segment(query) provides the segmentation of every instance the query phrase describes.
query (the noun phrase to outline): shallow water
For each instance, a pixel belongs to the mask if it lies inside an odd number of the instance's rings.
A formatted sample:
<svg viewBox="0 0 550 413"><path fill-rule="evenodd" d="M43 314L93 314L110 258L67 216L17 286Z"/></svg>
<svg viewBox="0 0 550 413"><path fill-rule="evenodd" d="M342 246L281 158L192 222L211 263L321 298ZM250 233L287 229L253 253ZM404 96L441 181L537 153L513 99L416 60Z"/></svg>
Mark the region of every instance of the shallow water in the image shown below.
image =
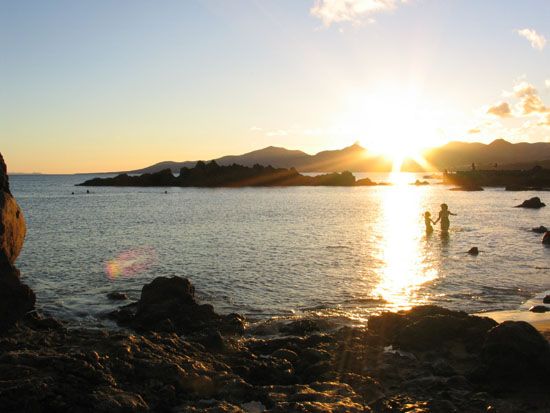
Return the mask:
<svg viewBox="0 0 550 413"><path fill-rule="evenodd" d="M138 298L142 285L153 277L178 275L189 277L196 287L199 298L213 304L221 312L234 311L259 319L297 314L320 314L343 320L364 321L369 314L385 309L407 308L418 303L435 303L472 312L515 308L538 292L550 289L550 249L540 245L541 236L530 231L531 226L550 225L550 207L535 211L512 207L537 193L529 192L506 192L501 189L489 189L482 192L455 192L442 185L416 187L405 184L416 180L416 176L404 175L395 179L402 184L382 187L320 187L209 189L179 188L90 188L91 194L86 194L86 188L73 186L92 176L21 176L11 176L11 187L24 211L28 226L27 241L18 262L23 278L37 293L39 307L63 319L88 324L97 322L98 316L120 304L106 299L106 292L127 291L131 298ZM441 202L446 202L458 216L452 218L449 238L441 238L438 228L428 238L424 233L422 213L429 209L435 218ZM471 246L478 246L481 252L476 258L465 253ZM377 180L390 178L374 174L355 174Z"/></svg>

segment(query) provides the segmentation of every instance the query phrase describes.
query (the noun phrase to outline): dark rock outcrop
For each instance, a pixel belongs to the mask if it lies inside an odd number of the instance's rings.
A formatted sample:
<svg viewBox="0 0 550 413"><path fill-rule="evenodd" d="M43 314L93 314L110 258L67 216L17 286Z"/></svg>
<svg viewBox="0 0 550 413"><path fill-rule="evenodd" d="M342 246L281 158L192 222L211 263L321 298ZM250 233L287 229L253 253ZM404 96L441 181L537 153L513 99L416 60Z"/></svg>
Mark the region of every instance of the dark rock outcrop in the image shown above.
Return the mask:
<svg viewBox="0 0 550 413"><path fill-rule="evenodd" d="M529 199L522 202L522 204L516 206L516 207L521 208L538 209L546 206L546 204L542 202L541 201L539 197L533 197Z"/></svg>
<svg viewBox="0 0 550 413"><path fill-rule="evenodd" d="M498 324L493 320L488 318L471 316L463 312L454 311L435 306L420 306L407 311L396 313L387 312L369 319L369 330L381 337L384 343L397 343L403 349L427 350L441 348L448 344L460 343L472 350L480 349L484 341L485 333Z"/></svg>
<svg viewBox="0 0 550 413"><path fill-rule="evenodd" d="M126 293L114 291L107 294L107 298L108 298L111 300L123 301L128 299L128 295Z"/></svg>
<svg viewBox="0 0 550 413"><path fill-rule="evenodd" d="M294 168L285 169L268 166L256 165L249 167L238 165L220 166L214 161L207 163L200 161L192 168L181 168L179 176L174 176L169 168L155 173L136 176L131 176L127 174L122 174L112 178L96 178L83 182L80 186L125 186L148 187L152 186L163 187L169 186L184 187L225 187L306 186L352 186L356 185L355 177L350 172L332 173L313 176L302 175Z"/></svg>
<svg viewBox="0 0 550 413"><path fill-rule="evenodd" d="M542 225L541 226L532 228L532 232L542 234L547 232L548 230L548 228Z"/></svg>
<svg viewBox="0 0 550 413"><path fill-rule="evenodd" d="M184 334L211 329L230 334L241 334L244 330L244 319L236 314L218 315L210 304L197 304L194 295L194 288L187 279L179 277L158 277L142 288L141 299L110 314L120 325L127 326L139 331L176 332L180 334Z"/></svg>
<svg viewBox="0 0 550 413"><path fill-rule="evenodd" d="M542 240L542 244L549 245L550 245L550 231L547 231L543 236Z"/></svg>
<svg viewBox="0 0 550 413"><path fill-rule="evenodd" d="M479 250L478 247L473 247L468 250L468 254L473 255L477 255L479 254Z"/></svg>
<svg viewBox="0 0 550 413"><path fill-rule="evenodd" d="M530 313L531 312L538 313L544 313L550 311L550 307L549 307L542 305L536 305L529 308Z"/></svg>
<svg viewBox="0 0 550 413"><path fill-rule="evenodd" d="M20 282L19 273L14 264L22 248L26 232L26 226L22 211L10 191L6 165L0 153L0 334L8 329L18 320L34 308L35 296L32 290Z"/></svg>
<svg viewBox="0 0 550 413"><path fill-rule="evenodd" d="M546 295L543 299L543 303L548 304L550 304L550 295Z"/></svg>
<svg viewBox="0 0 550 413"><path fill-rule="evenodd" d="M550 347L548 341L532 326L525 322L505 321L489 331L482 349L481 361L483 365L481 369L481 375L487 382L501 382L505 385L514 385L520 383L531 383L535 381L550 384Z"/></svg>

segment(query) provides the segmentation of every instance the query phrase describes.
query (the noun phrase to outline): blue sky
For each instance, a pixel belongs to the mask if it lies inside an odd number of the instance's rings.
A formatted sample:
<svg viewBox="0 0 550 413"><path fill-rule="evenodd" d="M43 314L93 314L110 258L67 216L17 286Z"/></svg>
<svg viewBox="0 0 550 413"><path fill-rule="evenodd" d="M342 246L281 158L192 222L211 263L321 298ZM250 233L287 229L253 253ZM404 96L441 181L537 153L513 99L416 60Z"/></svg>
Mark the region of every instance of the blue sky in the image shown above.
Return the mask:
<svg viewBox="0 0 550 413"><path fill-rule="evenodd" d="M92 1L20 1L0 1L0 148L14 171L70 172L131 169L163 160L203 159L275 145L312 152L344 146L360 140L367 148L395 144L441 144L451 140L473 140L487 142L499 137L514 141L550 141L550 84L550 46L543 41L550 38L550 2L543 0L442 1L432 0L286 0Z"/></svg>

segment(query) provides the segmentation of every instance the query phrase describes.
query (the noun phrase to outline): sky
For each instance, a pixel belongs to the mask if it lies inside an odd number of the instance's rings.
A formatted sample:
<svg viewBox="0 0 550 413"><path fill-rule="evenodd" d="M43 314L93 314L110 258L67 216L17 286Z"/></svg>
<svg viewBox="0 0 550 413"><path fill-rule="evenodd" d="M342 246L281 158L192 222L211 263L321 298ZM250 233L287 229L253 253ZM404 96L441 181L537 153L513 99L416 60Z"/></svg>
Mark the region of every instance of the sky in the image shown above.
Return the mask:
<svg viewBox="0 0 550 413"><path fill-rule="evenodd" d="M12 172L68 173L131 170L165 160L184 161L238 154L272 145L312 152L340 148L358 141L369 150L389 151L397 146L413 149L423 146L440 145L452 140L488 142L500 137L514 142L550 141L550 0L183 0L148 1L0 0L0 148Z"/></svg>

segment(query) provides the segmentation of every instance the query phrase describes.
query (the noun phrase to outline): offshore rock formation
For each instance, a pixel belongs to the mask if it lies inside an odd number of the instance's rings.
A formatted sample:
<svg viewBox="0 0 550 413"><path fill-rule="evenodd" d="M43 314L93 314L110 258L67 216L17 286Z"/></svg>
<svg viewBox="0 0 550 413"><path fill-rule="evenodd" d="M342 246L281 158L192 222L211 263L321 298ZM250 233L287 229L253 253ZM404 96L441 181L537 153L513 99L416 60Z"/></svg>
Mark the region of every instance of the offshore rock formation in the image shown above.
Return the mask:
<svg viewBox="0 0 550 413"><path fill-rule="evenodd" d="M516 207L521 208L538 209L546 206L546 204L542 202L541 201L539 197L533 197L529 199L522 202L522 204L516 206Z"/></svg>
<svg viewBox="0 0 550 413"><path fill-rule="evenodd" d="M19 319L34 308L35 298L33 291L19 280L20 273L14 266L15 261L21 251L26 233L26 226L22 211L10 191L6 165L0 153L0 334L9 328Z"/></svg>
<svg viewBox="0 0 550 413"><path fill-rule="evenodd" d="M250 186L254 187L277 186L353 186L358 185L363 186L377 185L369 180L356 181L355 177L349 172L333 173L315 176L302 175L294 168L288 169L257 165L249 167L234 164L229 166L220 166L214 161L207 163L200 161L192 168L181 168L179 176L174 176L169 168L156 173L133 176L122 174L112 178L95 178L84 182L79 186L152 186L165 187L169 186L190 187L245 187Z"/></svg>

